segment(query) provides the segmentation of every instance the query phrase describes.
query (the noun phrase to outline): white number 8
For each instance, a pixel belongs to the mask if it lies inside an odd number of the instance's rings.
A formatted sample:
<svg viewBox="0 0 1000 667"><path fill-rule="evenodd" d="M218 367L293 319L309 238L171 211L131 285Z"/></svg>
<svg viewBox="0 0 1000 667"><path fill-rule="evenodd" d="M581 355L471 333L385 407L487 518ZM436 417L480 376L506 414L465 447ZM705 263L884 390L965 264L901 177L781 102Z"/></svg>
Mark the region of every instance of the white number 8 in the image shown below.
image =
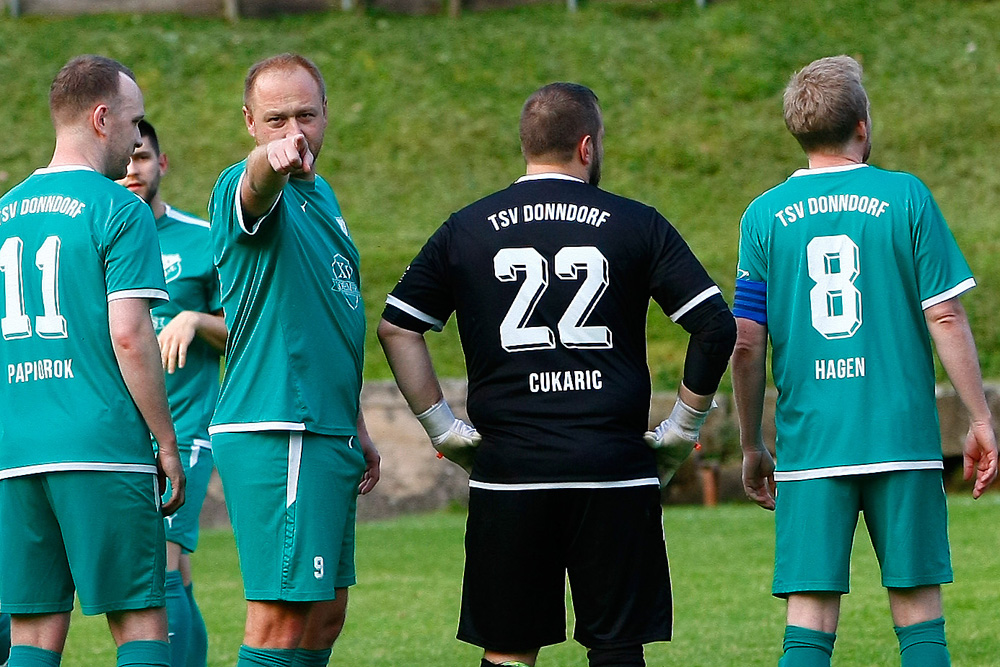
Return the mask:
<svg viewBox="0 0 1000 667"><path fill-rule="evenodd" d="M860 272L859 247L846 235L833 235L813 238L807 246L806 251L809 277L817 284L810 290L810 305L812 326L827 339L847 338L853 336L862 324L862 307L861 292L854 284Z"/></svg>

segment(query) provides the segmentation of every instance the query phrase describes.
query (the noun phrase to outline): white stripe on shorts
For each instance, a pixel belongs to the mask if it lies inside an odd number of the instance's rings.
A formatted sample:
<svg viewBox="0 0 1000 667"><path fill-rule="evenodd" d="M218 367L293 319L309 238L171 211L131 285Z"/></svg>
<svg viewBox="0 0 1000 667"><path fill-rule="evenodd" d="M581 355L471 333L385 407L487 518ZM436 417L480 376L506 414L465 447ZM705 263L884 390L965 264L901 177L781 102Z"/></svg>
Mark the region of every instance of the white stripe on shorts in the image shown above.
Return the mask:
<svg viewBox="0 0 1000 667"><path fill-rule="evenodd" d="M302 446L302 442L303 436L301 432L289 432L288 461L288 470L286 484L286 508L291 506L296 501L297 493L298 479L301 462Z"/></svg>

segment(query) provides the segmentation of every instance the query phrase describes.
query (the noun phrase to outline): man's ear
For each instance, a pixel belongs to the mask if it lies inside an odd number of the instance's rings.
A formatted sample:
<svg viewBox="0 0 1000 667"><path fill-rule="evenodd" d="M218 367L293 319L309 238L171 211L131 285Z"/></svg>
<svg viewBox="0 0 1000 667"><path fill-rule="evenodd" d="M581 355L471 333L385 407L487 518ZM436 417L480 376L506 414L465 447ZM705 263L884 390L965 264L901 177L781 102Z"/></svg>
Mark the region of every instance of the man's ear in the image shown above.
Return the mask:
<svg viewBox="0 0 1000 667"><path fill-rule="evenodd" d="M91 120L90 118L92 126L95 132L102 137L107 135L108 116L110 112L109 107L105 104L99 104L92 109Z"/></svg>
<svg viewBox="0 0 1000 667"><path fill-rule="evenodd" d="M595 143L592 136L588 134L582 137L577 146L577 156L582 164L586 166L590 165L594 159L596 150Z"/></svg>
<svg viewBox="0 0 1000 667"><path fill-rule="evenodd" d="M244 116L245 124L248 132L252 137L255 136L254 127L255 125L253 116L251 111L245 104L242 108Z"/></svg>

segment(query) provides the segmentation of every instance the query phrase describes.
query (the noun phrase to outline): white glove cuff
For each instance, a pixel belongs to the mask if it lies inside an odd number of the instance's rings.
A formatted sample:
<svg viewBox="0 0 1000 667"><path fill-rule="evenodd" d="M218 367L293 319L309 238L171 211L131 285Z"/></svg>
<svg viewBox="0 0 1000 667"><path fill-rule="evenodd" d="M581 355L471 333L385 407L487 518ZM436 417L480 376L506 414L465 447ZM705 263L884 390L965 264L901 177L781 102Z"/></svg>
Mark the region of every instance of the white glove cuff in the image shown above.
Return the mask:
<svg viewBox="0 0 1000 667"><path fill-rule="evenodd" d="M685 438L692 441L697 440L701 428L707 419L710 409L705 411L699 411L686 404L678 398L668 419Z"/></svg>
<svg viewBox="0 0 1000 667"><path fill-rule="evenodd" d="M450 407L443 397L441 400L423 412L416 415L416 417L432 440L433 440L447 433L451 428L455 421L455 417Z"/></svg>

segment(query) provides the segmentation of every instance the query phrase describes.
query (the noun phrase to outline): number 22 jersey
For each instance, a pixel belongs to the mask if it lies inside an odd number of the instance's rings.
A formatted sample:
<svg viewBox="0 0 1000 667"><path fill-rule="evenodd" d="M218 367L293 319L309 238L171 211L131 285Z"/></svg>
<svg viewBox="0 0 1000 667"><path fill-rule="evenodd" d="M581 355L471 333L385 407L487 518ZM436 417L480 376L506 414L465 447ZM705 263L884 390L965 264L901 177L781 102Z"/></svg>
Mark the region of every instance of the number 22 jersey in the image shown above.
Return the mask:
<svg viewBox="0 0 1000 667"><path fill-rule="evenodd" d="M784 481L906 469L942 468L933 360L924 310L975 287L974 279L929 190L914 176L860 164L843 167L801 170L751 203L742 219L737 286L766 294L766 321L773 349L772 369L777 390L777 480ZM734 315L755 319L737 300Z"/></svg>
<svg viewBox="0 0 1000 667"><path fill-rule="evenodd" d="M452 215L424 246L387 299L385 320L412 331L440 330L454 311L467 363L469 417L483 438L476 456L471 485L537 488L657 484L655 461L642 436L648 425L651 380L646 362L645 329L650 297L675 321L681 321L708 301L722 300L721 293L675 229L655 209L605 191L566 175L530 175Z"/></svg>

